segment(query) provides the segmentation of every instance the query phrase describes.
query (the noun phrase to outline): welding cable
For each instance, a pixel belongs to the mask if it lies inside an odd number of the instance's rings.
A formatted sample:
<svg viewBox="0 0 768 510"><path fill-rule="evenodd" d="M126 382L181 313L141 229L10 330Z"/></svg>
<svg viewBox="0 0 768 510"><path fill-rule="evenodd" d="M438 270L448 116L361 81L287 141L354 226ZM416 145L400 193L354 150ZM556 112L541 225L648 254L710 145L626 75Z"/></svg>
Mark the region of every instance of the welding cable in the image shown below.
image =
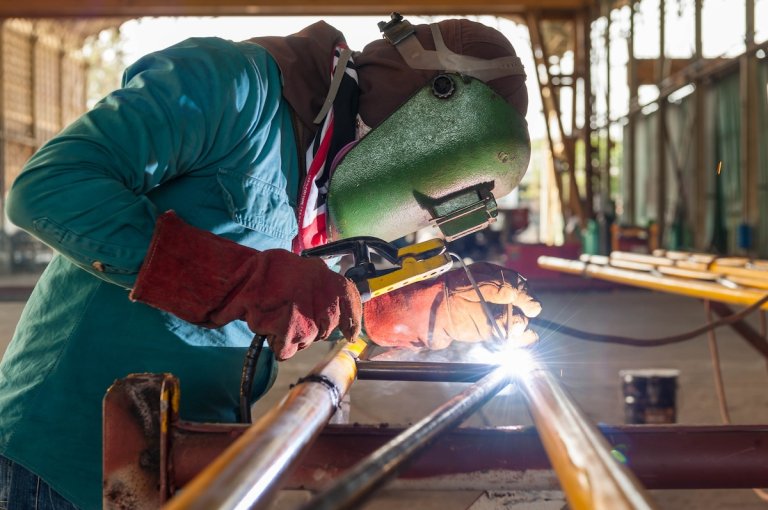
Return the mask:
<svg viewBox="0 0 768 510"><path fill-rule="evenodd" d="M739 322L752 313L760 309L764 304L768 303L768 294L741 311L730 315L687 332L671 336L646 339L613 335L600 334L576 329L556 322L541 318L531 319L532 324L558 333L582 340L603 343L610 343L640 347L655 347L687 341L717 328Z"/></svg>
<svg viewBox="0 0 768 510"><path fill-rule="evenodd" d="M259 359L263 350L264 343L268 340L266 335L256 335L253 339L246 353L244 360L241 377L239 397L239 423L251 423L251 414L250 409L254 378Z"/></svg>

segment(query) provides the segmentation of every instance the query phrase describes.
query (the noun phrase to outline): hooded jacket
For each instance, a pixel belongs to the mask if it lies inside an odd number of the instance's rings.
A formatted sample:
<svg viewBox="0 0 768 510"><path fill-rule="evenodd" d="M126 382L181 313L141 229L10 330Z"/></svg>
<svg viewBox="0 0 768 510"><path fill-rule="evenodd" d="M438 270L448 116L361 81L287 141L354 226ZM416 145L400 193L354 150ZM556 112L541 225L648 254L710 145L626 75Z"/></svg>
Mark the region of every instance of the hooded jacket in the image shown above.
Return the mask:
<svg viewBox="0 0 768 510"><path fill-rule="evenodd" d="M122 86L41 148L29 161L9 192L6 210L11 220L47 243L58 252L40 279L25 308L12 341L0 365L0 453L31 470L81 509L101 509L101 401L111 382L134 372L173 373L182 381L181 417L194 421L227 422L235 421L242 362L253 335L240 320L214 330L194 326L159 310L129 300L128 294L149 244L157 214L173 209L187 222L255 249L289 248L296 231L295 205L300 173L290 107L282 97L279 69L267 52L258 45L210 38L192 39L144 57L126 71ZM268 389L275 377L274 359L266 349L253 384L256 397Z"/></svg>

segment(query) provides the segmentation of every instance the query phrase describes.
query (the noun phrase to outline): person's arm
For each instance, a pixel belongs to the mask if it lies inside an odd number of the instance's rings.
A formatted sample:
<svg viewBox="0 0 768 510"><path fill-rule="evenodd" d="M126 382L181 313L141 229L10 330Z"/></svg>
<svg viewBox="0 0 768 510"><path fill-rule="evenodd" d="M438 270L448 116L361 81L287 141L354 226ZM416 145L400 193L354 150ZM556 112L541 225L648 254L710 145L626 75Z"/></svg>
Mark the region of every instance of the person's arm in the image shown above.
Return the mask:
<svg viewBox="0 0 768 510"><path fill-rule="evenodd" d="M242 141L260 111L265 83L257 61L243 54L235 43L217 39L191 39L143 58L126 70L122 88L112 93L40 149L29 161L9 192L6 210L11 221L34 235L84 269L99 277L127 288L132 287L150 242L157 217L161 214L145 194L155 187L191 171L211 165Z"/></svg>

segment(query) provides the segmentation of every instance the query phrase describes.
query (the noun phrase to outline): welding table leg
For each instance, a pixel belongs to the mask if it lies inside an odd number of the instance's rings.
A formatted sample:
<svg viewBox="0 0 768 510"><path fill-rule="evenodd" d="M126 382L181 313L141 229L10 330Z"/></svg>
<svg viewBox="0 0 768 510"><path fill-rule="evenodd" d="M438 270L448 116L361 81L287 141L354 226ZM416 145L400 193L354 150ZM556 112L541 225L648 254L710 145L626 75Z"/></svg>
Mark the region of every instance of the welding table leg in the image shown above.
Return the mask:
<svg viewBox="0 0 768 510"><path fill-rule="evenodd" d="M730 325L735 331L765 358L768 359L768 341L757 331L749 324L742 319ZM709 301L710 307L713 312L720 317L726 317L732 315L734 312L728 305L721 302L713 301Z"/></svg>

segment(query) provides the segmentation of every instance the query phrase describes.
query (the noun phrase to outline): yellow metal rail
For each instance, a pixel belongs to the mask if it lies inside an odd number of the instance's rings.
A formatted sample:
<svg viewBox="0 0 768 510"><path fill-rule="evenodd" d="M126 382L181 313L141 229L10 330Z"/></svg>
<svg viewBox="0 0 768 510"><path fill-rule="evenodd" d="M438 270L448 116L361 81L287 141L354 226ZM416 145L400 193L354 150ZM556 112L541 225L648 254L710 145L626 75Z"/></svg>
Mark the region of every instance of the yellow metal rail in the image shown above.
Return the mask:
<svg viewBox="0 0 768 510"><path fill-rule="evenodd" d="M644 258L623 259L617 258L612 254L611 258L589 258L585 261L543 256L538 259L538 264L541 268L594 278L655 290L697 298L741 305L749 305L764 297L765 292L758 287L760 280L751 276L747 277L756 285L752 287L742 287L731 277L722 273L717 273L711 269L706 273L711 273L712 280L699 279L663 273L664 267L684 269L677 265L649 265L650 259ZM724 265L715 266L721 271ZM761 308L768 309L768 303ZM621 264L621 259L627 264ZM744 280L740 280L743 286Z"/></svg>
<svg viewBox="0 0 768 510"><path fill-rule="evenodd" d="M644 489L632 473L611 455L612 448L594 424L590 422L550 372L535 363L533 369L518 378L518 384L527 402L548 457L555 471L572 510L639 510L656 508Z"/></svg>

